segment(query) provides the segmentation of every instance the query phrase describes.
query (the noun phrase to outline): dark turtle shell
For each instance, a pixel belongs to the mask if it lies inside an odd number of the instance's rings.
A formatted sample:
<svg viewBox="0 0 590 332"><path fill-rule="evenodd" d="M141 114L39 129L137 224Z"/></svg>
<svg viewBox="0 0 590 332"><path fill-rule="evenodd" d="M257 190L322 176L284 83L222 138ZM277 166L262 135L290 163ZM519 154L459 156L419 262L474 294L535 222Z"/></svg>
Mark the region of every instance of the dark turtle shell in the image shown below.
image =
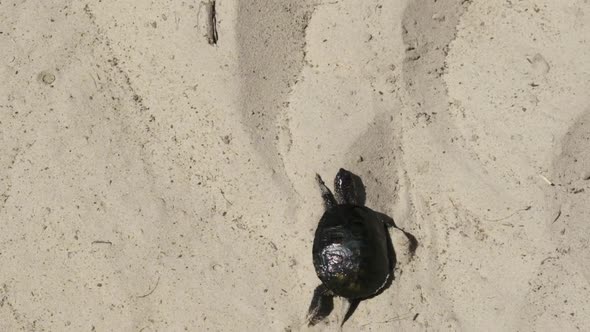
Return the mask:
<svg viewBox="0 0 590 332"><path fill-rule="evenodd" d="M313 261L317 275L325 286L336 295L350 299L357 298L366 298L376 294L387 282L391 269L390 256L388 250L388 237L386 225L379 218L376 212L366 207L347 204L333 206L324 213L317 228L313 245Z"/></svg>
<svg viewBox="0 0 590 332"><path fill-rule="evenodd" d="M334 180L335 196L317 173L316 179L320 189L325 211L317 227L312 251L315 270L322 283L315 288L312 300L308 310L309 326L315 325L329 315L334 307L333 298L337 296L348 299L349 307L342 321L341 326L351 317L361 301L377 295L385 289L393 279L393 272L396 262L395 254L388 231L388 227L393 227L403 232L409 240L409 248L412 255L416 250L418 243L414 236L397 227L391 217L365 207L366 195L362 181L358 176L344 169L340 169Z"/></svg>

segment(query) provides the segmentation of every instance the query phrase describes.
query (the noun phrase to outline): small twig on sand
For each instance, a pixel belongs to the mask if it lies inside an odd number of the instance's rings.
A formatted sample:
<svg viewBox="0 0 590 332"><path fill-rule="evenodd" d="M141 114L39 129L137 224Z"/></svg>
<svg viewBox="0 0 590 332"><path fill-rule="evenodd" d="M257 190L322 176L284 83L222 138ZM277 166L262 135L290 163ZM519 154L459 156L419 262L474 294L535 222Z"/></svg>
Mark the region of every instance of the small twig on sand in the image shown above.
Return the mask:
<svg viewBox="0 0 590 332"><path fill-rule="evenodd" d="M226 198L225 195L224 191L221 189L220 188L220 192L225 201L231 206L232 205L234 204Z"/></svg>
<svg viewBox="0 0 590 332"><path fill-rule="evenodd" d="M525 211L527 211L531 209L533 207L529 205L516 211L509 215L498 219L491 219L483 218L488 221L492 221L495 222L504 220L509 218L520 212Z"/></svg>
<svg viewBox="0 0 590 332"><path fill-rule="evenodd" d="M554 186L556 185L544 176L540 174L539 173L539 177L540 177L548 184L552 186Z"/></svg>
<svg viewBox="0 0 590 332"><path fill-rule="evenodd" d="M560 257L555 257L551 256L549 257L548 257L542 260L540 264L541 265L545 264L547 261L552 260L558 259Z"/></svg>
<svg viewBox="0 0 590 332"><path fill-rule="evenodd" d="M363 327L373 324L384 324L396 321L400 321L411 317L416 317L417 319L417 315L413 315L410 313L403 315L398 315L398 316L384 321L378 322L373 322L362 325L360 326Z"/></svg>
<svg viewBox="0 0 590 332"><path fill-rule="evenodd" d="M147 294L138 296L136 297L140 298L144 298L150 295L154 292L158 285L160 280L160 276L159 275L157 281L155 285Z"/></svg>
<svg viewBox="0 0 590 332"><path fill-rule="evenodd" d="M217 23L216 4L215 0L210 0L204 3L205 10L207 17L207 40L210 45L216 45L218 40L217 27Z"/></svg>
<svg viewBox="0 0 590 332"><path fill-rule="evenodd" d="M105 244L112 245L112 242L110 241L99 240L95 240L94 242L93 240L91 244Z"/></svg>
<svg viewBox="0 0 590 332"><path fill-rule="evenodd" d="M556 222L559 218L560 217L562 212L561 209L561 207L558 211L558 212L552 223L552 224Z"/></svg>

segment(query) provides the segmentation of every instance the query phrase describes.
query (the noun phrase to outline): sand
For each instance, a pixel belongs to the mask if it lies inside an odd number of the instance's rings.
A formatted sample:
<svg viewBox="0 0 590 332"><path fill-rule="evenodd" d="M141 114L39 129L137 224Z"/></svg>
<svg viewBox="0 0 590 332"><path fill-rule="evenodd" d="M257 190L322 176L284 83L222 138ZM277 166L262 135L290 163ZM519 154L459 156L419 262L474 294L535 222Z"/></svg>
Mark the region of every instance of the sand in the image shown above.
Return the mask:
<svg viewBox="0 0 590 332"><path fill-rule="evenodd" d="M217 44L209 44L206 7L197 1L180 2L64 1L0 1L0 331L305 331L307 309L317 280L310 256L313 234L322 210L315 172L330 180L341 166L363 177L367 192L367 205L392 217L421 242L414 259L407 253L405 237L391 231L398 258L394 284L381 295L362 303L343 331L590 331L589 207L590 183L590 2L581 0L481 1L319 1L221 0L216 3ZM339 300L331 317L311 330L337 331L347 306Z"/></svg>

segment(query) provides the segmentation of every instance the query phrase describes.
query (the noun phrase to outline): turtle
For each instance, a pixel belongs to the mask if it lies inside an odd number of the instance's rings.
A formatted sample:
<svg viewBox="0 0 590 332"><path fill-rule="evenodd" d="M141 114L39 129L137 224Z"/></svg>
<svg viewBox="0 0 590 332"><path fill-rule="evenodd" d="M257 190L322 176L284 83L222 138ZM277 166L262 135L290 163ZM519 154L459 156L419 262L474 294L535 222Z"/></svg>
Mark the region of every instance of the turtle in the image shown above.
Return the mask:
<svg viewBox="0 0 590 332"><path fill-rule="evenodd" d="M316 178L322 196L325 210L318 224L312 248L313 262L317 276L321 280L321 284L315 288L308 312L308 325L313 326L328 316L333 309L333 298L337 296L348 300L349 306L342 322L341 326L351 317L361 301L374 297L386 289L393 281L393 272L396 262L395 253L387 227L394 227L402 231L409 240L410 252L412 256L418 244L414 236L397 227L391 218L384 214L375 211L365 206L366 195L362 179L341 167L334 180L335 196L317 173Z"/></svg>

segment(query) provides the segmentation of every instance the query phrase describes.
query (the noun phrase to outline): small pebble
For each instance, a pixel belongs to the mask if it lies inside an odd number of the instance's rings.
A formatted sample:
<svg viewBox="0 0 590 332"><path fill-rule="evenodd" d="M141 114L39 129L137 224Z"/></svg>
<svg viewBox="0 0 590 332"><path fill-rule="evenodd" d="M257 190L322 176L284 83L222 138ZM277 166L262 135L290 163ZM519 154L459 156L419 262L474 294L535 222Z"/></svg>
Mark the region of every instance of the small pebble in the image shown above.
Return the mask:
<svg viewBox="0 0 590 332"><path fill-rule="evenodd" d="M530 59L529 60L532 66L534 73L538 75L543 75L549 72L550 68L549 64L548 63L544 58L543 56L537 53Z"/></svg>
<svg viewBox="0 0 590 332"><path fill-rule="evenodd" d="M40 74L40 78L43 83L48 84L52 84L56 79L55 75L49 72L43 72Z"/></svg>
<svg viewBox="0 0 590 332"><path fill-rule="evenodd" d="M443 15L437 13L432 16L432 19L438 21L438 22L442 22L445 21L446 17Z"/></svg>

